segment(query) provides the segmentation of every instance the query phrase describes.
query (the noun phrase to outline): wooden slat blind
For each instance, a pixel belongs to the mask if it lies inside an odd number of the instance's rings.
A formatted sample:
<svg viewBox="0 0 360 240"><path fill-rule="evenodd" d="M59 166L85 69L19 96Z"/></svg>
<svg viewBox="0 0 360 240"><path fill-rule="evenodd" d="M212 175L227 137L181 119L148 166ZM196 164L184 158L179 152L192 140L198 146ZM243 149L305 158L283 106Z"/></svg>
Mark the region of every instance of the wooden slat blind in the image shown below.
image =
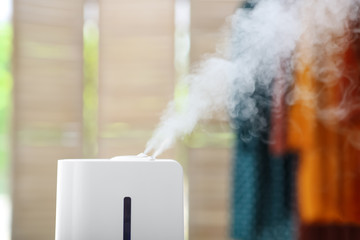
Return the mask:
<svg viewBox="0 0 360 240"><path fill-rule="evenodd" d="M230 182L231 176L230 167L231 152L228 148L210 147L203 147L205 148L189 149L189 164L188 168L189 174L189 204L190 208L189 213L189 240L212 240L227 239L228 234L229 214L229 202Z"/></svg>
<svg viewBox="0 0 360 240"><path fill-rule="evenodd" d="M231 148L209 145L201 148L191 148L188 150L189 192L189 240L216 240L228 238L229 217L229 206L231 171ZM221 39L223 32L220 31L225 23L227 17L233 14L240 2L237 0L191 0L191 24L190 28L191 36L191 44L190 61L193 63L202 59L204 54L214 52L217 44ZM213 121L210 125L216 126L219 122Z"/></svg>
<svg viewBox="0 0 360 240"><path fill-rule="evenodd" d="M173 65L174 59L174 0L138 0L134 1L116 0L101 0L100 5L100 65L99 88L99 155L109 157L116 155L131 154L137 154L144 150L145 145L158 121L161 113L172 96L174 84L174 69Z"/></svg>
<svg viewBox="0 0 360 240"><path fill-rule="evenodd" d="M60 158L72 158L81 157L82 153L81 132L82 122L82 0L14 0L14 46L13 63L14 84L13 133L12 180L13 224L13 240L43 240L54 239L56 182L56 161Z"/></svg>

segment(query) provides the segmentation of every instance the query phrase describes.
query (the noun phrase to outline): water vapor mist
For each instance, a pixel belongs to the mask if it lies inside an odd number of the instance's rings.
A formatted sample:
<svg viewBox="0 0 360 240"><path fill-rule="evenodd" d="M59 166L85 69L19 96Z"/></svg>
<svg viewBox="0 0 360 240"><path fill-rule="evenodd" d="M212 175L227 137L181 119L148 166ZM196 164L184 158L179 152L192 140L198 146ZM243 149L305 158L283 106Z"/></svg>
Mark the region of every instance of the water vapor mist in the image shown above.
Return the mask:
<svg viewBox="0 0 360 240"><path fill-rule="evenodd" d="M299 57L295 50L303 40L307 42L309 48L317 49L317 53L321 55L333 55L339 53L350 40L347 36L349 23L356 19L359 9L359 0L260 0L251 2L255 4L253 9L242 8L237 10L229 21L229 28L224 46L217 54L206 59L183 80L189 86L189 92L183 110L177 110L173 102L169 103L168 107L162 117L160 124L147 144L145 152L156 157L173 144L180 137L190 133L201 119L210 119L217 111L226 109L230 118L237 118L252 122L256 130L266 127L267 122L257 118L258 108L255 103L254 94L255 90L260 88L270 95L281 94L282 89L277 89L278 92L271 92L271 84L281 69L285 67L287 72L294 71L294 63ZM331 69L317 69L319 74L328 71L334 74L341 71L342 64L340 61L333 64ZM288 87L292 85L292 78L287 78L281 86ZM296 100L289 97L287 103L291 104ZM296 96L309 97L304 93ZM302 91L295 86L293 91ZM315 59L308 59L309 63ZM327 81L327 77L322 80Z"/></svg>

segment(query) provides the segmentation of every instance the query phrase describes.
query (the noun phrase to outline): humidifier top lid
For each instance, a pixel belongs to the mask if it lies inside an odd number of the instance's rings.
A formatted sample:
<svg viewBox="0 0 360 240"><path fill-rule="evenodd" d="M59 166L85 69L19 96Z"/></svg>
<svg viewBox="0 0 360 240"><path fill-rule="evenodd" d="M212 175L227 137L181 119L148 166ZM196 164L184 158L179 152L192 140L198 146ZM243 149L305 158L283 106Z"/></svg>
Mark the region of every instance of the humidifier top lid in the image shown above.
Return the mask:
<svg viewBox="0 0 360 240"><path fill-rule="evenodd" d="M158 161L162 161L171 160L169 159L156 159L143 153L136 155L130 155L118 156L108 159L62 159L59 161L63 161L88 162L95 162L114 161L154 161L154 160Z"/></svg>

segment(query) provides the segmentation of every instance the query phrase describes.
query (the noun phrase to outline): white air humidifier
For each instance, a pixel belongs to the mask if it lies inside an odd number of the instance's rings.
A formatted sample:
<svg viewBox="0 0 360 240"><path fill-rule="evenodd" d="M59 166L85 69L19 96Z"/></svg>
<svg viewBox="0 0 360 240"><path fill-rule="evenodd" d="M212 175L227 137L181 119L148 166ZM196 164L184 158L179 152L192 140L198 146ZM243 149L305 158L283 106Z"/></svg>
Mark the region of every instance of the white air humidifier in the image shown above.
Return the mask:
<svg viewBox="0 0 360 240"><path fill-rule="evenodd" d="M78 159L58 160L58 167L56 221L56 240L184 240L183 195L183 175L181 165L173 160L158 159L154 160L149 157L128 156L109 159Z"/></svg>

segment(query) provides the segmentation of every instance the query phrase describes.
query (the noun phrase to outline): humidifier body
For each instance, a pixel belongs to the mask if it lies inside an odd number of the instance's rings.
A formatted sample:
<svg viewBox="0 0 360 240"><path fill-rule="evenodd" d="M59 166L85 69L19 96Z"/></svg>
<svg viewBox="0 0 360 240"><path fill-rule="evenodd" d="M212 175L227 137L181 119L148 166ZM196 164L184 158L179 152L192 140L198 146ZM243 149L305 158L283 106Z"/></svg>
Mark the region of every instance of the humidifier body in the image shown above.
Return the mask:
<svg viewBox="0 0 360 240"><path fill-rule="evenodd" d="M151 160L143 158L129 156L112 159L82 160L58 160L58 173L56 219L56 240L184 240L183 195L183 175L181 166L174 160Z"/></svg>

